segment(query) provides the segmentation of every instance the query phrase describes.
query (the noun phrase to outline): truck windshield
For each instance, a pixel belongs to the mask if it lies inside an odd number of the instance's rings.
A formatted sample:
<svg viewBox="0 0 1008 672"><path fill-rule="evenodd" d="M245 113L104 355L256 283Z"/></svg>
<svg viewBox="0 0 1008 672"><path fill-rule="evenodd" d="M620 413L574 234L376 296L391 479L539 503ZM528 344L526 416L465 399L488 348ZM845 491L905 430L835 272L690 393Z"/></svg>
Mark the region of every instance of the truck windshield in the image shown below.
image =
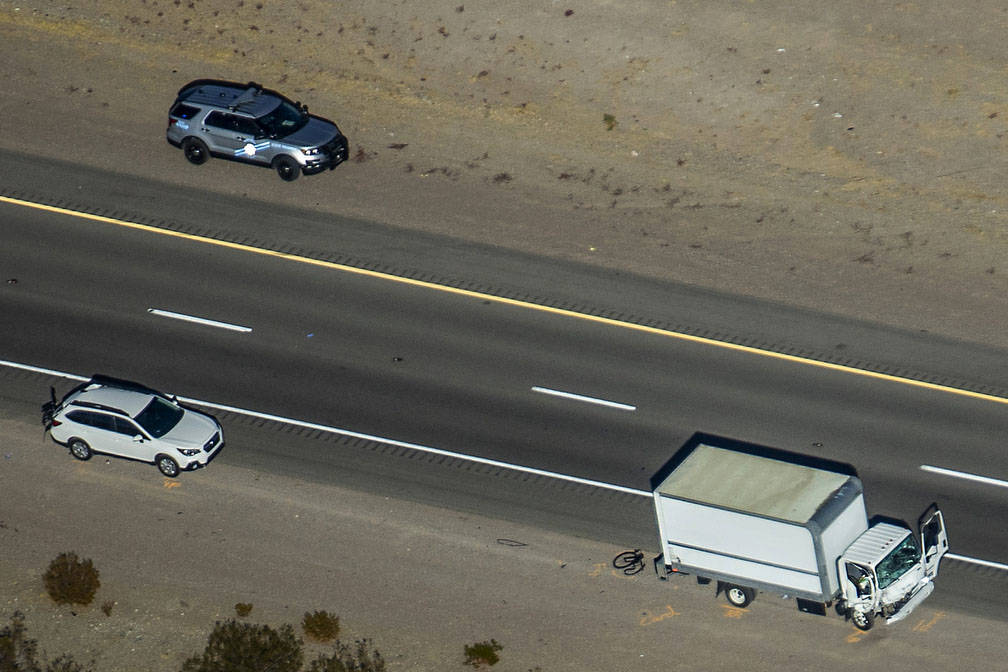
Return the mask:
<svg viewBox="0 0 1008 672"><path fill-rule="evenodd" d="M890 585L902 576L915 565L920 562L921 553L915 537L912 533L885 557L876 567L879 589L884 589Z"/></svg>

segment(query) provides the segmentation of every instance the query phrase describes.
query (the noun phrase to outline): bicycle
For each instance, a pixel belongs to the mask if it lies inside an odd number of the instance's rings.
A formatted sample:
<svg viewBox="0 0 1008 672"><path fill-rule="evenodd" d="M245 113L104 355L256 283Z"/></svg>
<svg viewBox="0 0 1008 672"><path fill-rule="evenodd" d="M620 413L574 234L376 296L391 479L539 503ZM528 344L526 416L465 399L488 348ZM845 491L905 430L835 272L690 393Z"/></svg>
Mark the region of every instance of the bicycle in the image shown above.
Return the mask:
<svg viewBox="0 0 1008 672"><path fill-rule="evenodd" d="M644 554L639 548L634 550L621 552L612 560L613 568L622 570L625 575L635 575L644 569Z"/></svg>

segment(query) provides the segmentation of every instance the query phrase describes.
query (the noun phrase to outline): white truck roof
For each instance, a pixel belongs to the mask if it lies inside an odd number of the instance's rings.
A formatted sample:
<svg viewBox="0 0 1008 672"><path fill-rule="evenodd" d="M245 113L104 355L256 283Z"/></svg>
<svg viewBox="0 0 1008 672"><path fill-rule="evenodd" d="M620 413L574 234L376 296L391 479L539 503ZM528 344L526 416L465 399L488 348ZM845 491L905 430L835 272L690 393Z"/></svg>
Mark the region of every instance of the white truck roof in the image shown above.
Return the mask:
<svg viewBox="0 0 1008 672"><path fill-rule="evenodd" d="M846 558L867 566L872 566L887 555L911 533L909 529L888 523L877 523L850 545L844 554Z"/></svg>
<svg viewBox="0 0 1008 672"><path fill-rule="evenodd" d="M852 477L844 474L700 443L655 489L659 494L802 524L810 520L822 504Z"/></svg>

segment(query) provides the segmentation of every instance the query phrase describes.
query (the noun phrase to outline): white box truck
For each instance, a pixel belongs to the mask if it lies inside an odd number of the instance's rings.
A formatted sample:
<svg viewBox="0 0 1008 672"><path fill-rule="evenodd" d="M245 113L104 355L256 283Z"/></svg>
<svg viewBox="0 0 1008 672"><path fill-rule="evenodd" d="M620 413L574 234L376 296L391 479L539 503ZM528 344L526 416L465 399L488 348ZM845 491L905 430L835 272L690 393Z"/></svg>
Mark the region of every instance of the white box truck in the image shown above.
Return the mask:
<svg viewBox="0 0 1008 672"><path fill-rule="evenodd" d="M700 433L694 435L651 480L662 554L655 559L655 568L662 580L676 572L695 574L701 584L717 581L717 593L724 592L730 604L744 609L761 590L797 598L801 611L824 614L832 604L862 630L870 629L879 615L890 624L905 617L932 592L941 557L949 549L942 513L933 503L921 518L916 532L903 526L881 521L869 527L861 482L849 465Z"/></svg>

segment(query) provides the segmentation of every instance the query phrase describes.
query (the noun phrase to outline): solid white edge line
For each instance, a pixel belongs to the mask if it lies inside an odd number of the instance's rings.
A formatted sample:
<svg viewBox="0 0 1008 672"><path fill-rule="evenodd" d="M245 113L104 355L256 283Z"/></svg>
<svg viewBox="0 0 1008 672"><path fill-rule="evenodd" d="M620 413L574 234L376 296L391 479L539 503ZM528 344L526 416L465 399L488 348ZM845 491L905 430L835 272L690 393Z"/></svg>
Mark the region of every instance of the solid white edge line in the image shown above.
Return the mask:
<svg viewBox="0 0 1008 672"><path fill-rule="evenodd" d="M402 447L436 455L454 458L535 475L646 497L653 497L651 492L540 469L456 452L334 427L215 403L179 397L180 400L205 407L234 413L325 432Z"/></svg>
<svg viewBox="0 0 1008 672"><path fill-rule="evenodd" d="M1008 481L998 479L944 468L927 465L919 465L922 471L958 478L1001 487L1008 487Z"/></svg>
<svg viewBox="0 0 1008 672"><path fill-rule="evenodd" d="M408 442L401 441L284 417L190 398L178 397L182 401L204 407L312 429L350 437L373 441L429 453L556 479L649 498L653 496L651 492L524 466L430 447ZM85 382L89 378L45 368L0 359L0 366L12 368ZM951 559L1001 570L1008 571L1008 564L978 559L946 552L945 557ZM931 468L940 471L949 471L936 468Z"/></svg>
<svg viewBox="0 0 1008 672"><path fill-rule="evenodd" d="M11 368L19 369L35 373L65 378L80 382L84 382L91 379L90 378L58 371L46 368L23 364L6 360L0 360L0 365Z"/></svg>
<svg viewBox="0 0 1008 672"><path fill-rule="evenodd" d="M570 399L614 408L622 410L632 411L636 411L636 406L601 399L537 386L533 386L531 390L538 393Z"/></svg>
<svg viewBox="0 0 1008 672"><path fill-rule="evenodd" d="M997 563L997 562L983 560L946 552L944 557L949 559L956 560L968 563L975 564L1004 571L1008 571L1008 564Z"/></svg>
<svg viewBox="0 0 1008 672"><path fill-rule="evenodd" d="M176 397L181 401L207 408L229 412L349 437L373 441L415 450L431 454L454 458L511 470L639 496L652 497L651 492L535 468L455 452L338 428L256 411L184 397ZM81 381L85 381L90 379L77 375L0 359L0 366L18 369Z"/></svg>
<svg viewBox="0 0 1008 672"><path fill-rule="evenodd" d="M190 322L206 326L210 326L235 331L246 333L251 332L253 328L214 320L156 308L148 308L148 313L163 317Z"/></svg>

